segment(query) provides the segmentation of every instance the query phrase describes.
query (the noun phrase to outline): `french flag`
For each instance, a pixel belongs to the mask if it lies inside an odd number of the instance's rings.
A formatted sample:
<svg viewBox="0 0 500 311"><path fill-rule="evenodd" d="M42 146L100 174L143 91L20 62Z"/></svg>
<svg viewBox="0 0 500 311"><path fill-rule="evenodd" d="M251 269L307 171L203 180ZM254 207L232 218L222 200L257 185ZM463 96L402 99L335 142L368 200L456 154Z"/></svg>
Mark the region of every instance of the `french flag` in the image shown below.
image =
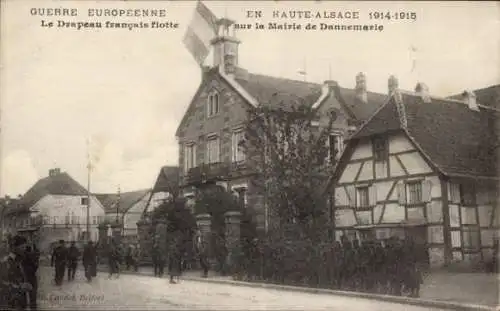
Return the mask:
<svg viewBox="0 0 500 311"><path fill-rule="evenodd" d="M186 47L201 67L209 53L210 46L210 42L217 34L217 17L200 1L198 1L193 17L188 27L184 37L183 42Z"/></svg>

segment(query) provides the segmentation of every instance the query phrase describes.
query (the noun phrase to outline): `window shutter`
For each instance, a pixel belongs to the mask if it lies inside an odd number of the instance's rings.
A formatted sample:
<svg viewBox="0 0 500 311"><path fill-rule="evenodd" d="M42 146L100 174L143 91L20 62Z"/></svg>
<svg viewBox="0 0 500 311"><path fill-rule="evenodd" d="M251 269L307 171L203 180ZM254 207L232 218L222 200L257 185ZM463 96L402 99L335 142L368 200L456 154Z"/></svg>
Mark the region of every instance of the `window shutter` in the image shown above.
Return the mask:
<svg viewBox="0 0 500 311"><path fill-rule="evenodd" d="M347 186L346 188L349 201L349 206L353 208L357 207L356 206L356 190L355 186Z"/></svg>
<svg viewBox="0 0 500 311"><path fill-rule="evenodd" d="M372 207L377 205L377 190L375 185L372 185L369 189L369 205Z"/></svg>
<svg viewBox="0 0 500 311"><path fill-rule="evenodd" d="M431 197L432 183L430 180L424 180L422 183L422 201L426 203L431 201Z"/></svg>
<svg viewBox="0 0 500 311"><path fill-rule="evenodd" d="M406 187L405 183L401 182L402 183L398 183L397 187L398 197L398 201L400 205L406 205L407 201L406 200Z"/></svg>

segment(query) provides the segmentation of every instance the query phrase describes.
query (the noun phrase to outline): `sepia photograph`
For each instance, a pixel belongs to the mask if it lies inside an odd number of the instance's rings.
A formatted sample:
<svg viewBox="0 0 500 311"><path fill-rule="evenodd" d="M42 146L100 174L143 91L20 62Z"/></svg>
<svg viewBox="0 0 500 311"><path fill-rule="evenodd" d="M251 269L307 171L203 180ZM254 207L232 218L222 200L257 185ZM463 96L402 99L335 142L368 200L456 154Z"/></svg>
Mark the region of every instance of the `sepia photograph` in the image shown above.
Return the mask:
<svg viewBox="0 0 500 311"><path fill-rule="evenodd" d="M496 1L356 1L72 0L0 0L0 310L405 310L500 310L500 164L500 4Z"/></svg>

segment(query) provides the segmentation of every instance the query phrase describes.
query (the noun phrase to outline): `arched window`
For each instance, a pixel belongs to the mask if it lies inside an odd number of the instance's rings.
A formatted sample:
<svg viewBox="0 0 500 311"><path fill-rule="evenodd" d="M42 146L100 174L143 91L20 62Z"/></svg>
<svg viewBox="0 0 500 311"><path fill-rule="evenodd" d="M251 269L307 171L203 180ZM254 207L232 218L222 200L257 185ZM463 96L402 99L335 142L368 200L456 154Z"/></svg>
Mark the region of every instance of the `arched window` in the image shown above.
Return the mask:
<svg viewBox="0 0 500 311"><path fill-rule="evenodd" d="M216 91L212 91L208 96L207 101L207 116L210 117L219 113L219 95Z"/></svg>

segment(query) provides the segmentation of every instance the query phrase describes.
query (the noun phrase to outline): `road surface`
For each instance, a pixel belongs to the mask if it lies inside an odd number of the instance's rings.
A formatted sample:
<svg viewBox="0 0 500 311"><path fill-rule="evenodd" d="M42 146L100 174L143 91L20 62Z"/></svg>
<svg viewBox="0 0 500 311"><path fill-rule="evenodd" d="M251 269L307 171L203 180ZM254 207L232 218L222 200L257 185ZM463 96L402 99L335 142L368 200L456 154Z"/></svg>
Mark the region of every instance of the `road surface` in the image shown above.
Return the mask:
<svg viewBox="0 0 500 311"><path fill-rule="evenodd" d="M40 271L39 306L43 309L58 310L117 310L121 309L130 310L265 310L335 310L343 311L356 310L385 311L389 310L422 311L430 308L353 298L321 294L314 294L219 284L183 280L178 284L169 284L167 278L160 279L148 276L132 275L122 275L117 279L108 279L106 273L99 273L98 277L88 284L83 278L82 271L77 272L76 280L70 283L65 282L61 288L52 284L52 272L50 268L42 267Z"/></svg>

